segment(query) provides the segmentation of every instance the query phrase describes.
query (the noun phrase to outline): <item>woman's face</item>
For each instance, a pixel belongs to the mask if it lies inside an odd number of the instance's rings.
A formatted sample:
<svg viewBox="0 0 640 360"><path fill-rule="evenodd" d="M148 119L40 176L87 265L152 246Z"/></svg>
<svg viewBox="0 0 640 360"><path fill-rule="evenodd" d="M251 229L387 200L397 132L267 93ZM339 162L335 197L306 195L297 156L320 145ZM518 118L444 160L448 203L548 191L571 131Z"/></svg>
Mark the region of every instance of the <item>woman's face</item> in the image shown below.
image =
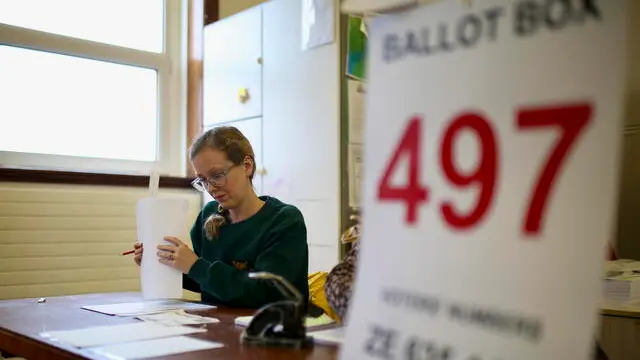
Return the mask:
<svg viewBox="0 0 640 360"><path fill-rule="evenodd" d="M251 174L253 166L249 157L246 157L242 164L236 165L228 159L225 153L211 148L206 148L201 151L193 158L192 163L197 175L201 180L210 195L220 204L227 209L232 209L241 204L246 195L251 190L251 184L249 178Z"/></svg>

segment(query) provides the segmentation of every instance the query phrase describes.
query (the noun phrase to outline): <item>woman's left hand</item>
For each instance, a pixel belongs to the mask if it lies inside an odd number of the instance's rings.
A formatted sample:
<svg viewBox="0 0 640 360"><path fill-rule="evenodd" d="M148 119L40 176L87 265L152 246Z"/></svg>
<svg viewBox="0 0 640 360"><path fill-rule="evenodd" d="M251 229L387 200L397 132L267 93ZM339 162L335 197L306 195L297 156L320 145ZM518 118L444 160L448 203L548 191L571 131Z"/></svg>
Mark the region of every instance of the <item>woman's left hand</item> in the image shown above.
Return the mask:
<svg viewBox="0 0 640 360"><path fill-rule="evenodd" d="M186 245L179 239L174 237L165 237L164 239L173 245L158 245L158 253L157 253L160 262L179 270L185 274L187 274L193 265L198 260L198 256Z"/></svg>

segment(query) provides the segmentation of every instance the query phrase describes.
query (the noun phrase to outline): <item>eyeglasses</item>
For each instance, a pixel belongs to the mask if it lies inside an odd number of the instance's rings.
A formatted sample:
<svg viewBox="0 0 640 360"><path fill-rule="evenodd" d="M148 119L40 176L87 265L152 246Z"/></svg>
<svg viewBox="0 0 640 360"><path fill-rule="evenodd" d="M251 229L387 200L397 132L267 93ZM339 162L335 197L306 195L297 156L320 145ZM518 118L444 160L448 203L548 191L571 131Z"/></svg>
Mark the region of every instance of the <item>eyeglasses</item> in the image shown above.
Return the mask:
<svg viewBox="0 0 640 360"><path fill-rule="evenodd" d="M208 192L209 186L221 187L225 185L227 181L227 175L233 166L225 170L217 173L216 173L205 179L201 178L197 178L192 181L191 184L197 191L202 192Z"/></svg>

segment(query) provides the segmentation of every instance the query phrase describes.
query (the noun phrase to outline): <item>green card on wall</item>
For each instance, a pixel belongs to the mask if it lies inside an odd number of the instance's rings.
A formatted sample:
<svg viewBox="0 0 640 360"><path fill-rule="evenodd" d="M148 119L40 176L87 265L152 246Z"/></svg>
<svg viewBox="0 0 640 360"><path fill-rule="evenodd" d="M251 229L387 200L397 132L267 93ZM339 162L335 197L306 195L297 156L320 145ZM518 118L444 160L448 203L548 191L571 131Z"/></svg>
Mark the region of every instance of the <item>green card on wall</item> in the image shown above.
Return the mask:
<svg viewBox="0 0 640 360"><path fill-rule="evenodd" d="M350 16L348 24L347 41L347 58L346 75L359 80L365 80L366 52L367 38L366 29L363 18L359 17Z"/></svg>

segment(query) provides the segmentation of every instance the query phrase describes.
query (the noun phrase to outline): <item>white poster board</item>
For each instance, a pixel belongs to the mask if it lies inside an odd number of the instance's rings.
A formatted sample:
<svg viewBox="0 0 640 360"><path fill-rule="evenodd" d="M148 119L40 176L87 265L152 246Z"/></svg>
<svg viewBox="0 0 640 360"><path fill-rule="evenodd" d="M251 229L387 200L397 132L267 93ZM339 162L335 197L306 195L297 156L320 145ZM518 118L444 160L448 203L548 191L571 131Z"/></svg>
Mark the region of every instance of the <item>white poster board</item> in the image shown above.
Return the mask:
<svg viewBox="0 0 640 360"><path fill-rule="evenodd" d="M139 242L143 244L144 250L141 266L141 288L144 299L177 299L182 298L182 272L159 262L157 245L172 245L163 238L170 236L181 238L187 227L188 200L179 198L150 197L140 200L137 205L137 230Z"/></svg>
<svg viewBox="0 0 640 360"><path fill-rule="evenodd" d="M302 0L302 32L301 36L302 40L302 50L304 51L334 42L335 32L335 13L334 0Z"/></svg>
<svg viewBox="0 0 640 360"><path fill-rule="evenodd" d="M464 7L459 0L445 0L405 12L375 17L369 25L369 80L366 99L363 234L354 298L351 303L345 344L340 359L519 360L588 360L596 335L597 303L600 297L600 279L606 241L612 237L617 192L626 33L626 1L539 1L495 0L475 1L473 7ZM554 4L550 10L541 4Z"/></svg>

